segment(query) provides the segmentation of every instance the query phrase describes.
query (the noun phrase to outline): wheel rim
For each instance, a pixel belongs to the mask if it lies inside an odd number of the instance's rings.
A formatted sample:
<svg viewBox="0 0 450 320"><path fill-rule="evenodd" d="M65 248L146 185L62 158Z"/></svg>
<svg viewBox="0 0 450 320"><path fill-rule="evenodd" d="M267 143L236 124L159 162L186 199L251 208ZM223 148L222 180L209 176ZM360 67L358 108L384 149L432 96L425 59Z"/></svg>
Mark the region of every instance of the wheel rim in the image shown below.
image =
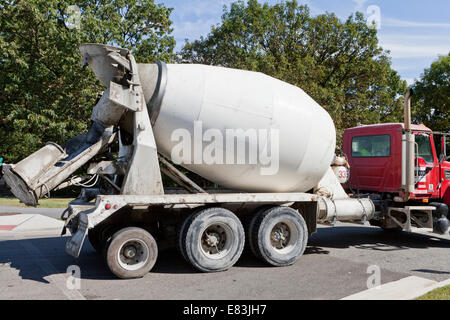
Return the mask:
<svg viewBox="0 0 450 320"><path fill-rule="evenodd" d="M123 243L119 249L117 255L118 262L121 267L127 270L133 271L139 269L144 266L147 262L149 258L149 249L146 243L139 239L132 239Z"/></svg>
<svg viewBox="0 0 450 320"><path fill-rule="evenodd" d="M299 233L297 227L292 221L286 220L276 223L272 228L269 236L269 240L272 248L278 252L284 254L293 250L298 242L299 237Z"/></svg>
<svg viewBox="0 0 450 320"><path fill-rule="evenodd" d="M221 223L216 223L205 228L200 235L200 244L201 252L207 257L211 259L220 259L227 255L231 248L233 244L235 238L233 233L231 229L228 225Z"/></svg>

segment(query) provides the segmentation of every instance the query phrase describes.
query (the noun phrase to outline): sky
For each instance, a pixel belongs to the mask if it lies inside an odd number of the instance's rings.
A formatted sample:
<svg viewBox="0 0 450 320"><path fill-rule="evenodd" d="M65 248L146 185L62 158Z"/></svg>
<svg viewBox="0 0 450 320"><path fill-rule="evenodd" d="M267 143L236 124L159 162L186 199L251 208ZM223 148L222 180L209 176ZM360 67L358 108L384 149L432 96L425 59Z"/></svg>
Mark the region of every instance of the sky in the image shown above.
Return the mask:
<svg viewBox="0 0 450 320"><path fill-rule="evenodd" d="M450 0L444 0L304 0L297 0L302 4L307 4L310 8L313 15L329 12L333 12L340 18L344 20L352 13L358 11L363 12L367 18L379 21L378 35L381 47L390 51L393 69L398 71L402 78L411 84L423 74L424 69L429 67L433 61L437 59L439 55L447 55L450 51ZM156 0L155 3L162 3L167 7L174 8L171 16L174 30L173 35L177 42L177 51L181 48L187 39L191 41L208 34L212 25L219 23L223 12L223 5L227 6L236 0ZM259 0L259 2L273 4L281 2L281 0Z"/></svg>

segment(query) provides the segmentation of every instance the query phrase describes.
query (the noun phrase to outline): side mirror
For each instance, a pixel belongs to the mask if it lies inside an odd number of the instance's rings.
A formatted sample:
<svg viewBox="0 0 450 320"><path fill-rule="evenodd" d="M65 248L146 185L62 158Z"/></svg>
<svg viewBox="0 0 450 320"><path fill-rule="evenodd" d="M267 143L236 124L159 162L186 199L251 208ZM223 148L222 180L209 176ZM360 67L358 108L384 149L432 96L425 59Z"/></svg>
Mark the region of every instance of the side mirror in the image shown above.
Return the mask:
<svg viewBox="0 0 450 320"><path fill-rule="evenodd" d="M446 137L444 134L441 138L441 146L440 157L441 159L445 159L447 158L446 151Z"/></svg>

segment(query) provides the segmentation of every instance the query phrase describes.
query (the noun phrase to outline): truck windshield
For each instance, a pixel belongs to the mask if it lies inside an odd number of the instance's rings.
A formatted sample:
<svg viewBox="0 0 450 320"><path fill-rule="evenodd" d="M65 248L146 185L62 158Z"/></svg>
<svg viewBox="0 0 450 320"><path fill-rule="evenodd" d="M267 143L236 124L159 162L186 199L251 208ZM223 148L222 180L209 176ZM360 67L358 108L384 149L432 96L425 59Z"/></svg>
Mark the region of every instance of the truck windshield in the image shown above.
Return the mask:
<svg viewBox="0 0 450 320"><path fill-rule="evenodd" d="M417 143L418 147L418 155L419 157L424 159L426 163L433 163L433 160L434 161L431 147L430 138L428 135L424 135L420 134L415 136L415 142Z"/></svg>

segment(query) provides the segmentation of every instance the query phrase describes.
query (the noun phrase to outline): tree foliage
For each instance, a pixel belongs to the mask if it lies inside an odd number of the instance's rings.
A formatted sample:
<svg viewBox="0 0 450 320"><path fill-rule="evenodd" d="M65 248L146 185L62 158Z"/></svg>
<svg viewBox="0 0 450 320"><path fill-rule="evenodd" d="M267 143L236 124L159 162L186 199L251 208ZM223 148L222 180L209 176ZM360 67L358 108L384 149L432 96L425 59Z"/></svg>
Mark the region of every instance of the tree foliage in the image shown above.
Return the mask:
<svg viewBox="0 0 450 320"><path fill-rule="evenodd" d="M98 96L104 89L90 70L81 68L81 56L77 47L82 43L90 42L111 44L131 49L139 62L151 62L159 59L169 61L174 58L173 51L176 42L171 35L170 9L160 5L156 5L153 0L85 0L81 1L69 0L0 0L0 154L8 163L13 163L41 147L47 141L62 143L69 138L86 130L89 124L92 108ZM81 11L79 28L71 28L68 6L76 4Z"/></svg>
<svg viewBox="0 0 450 320"><path fill-rule="evenodd" d="M388 53L378 46L377 29L368 27L362 13L351 15L346 21L342 21L333 14L328 13L312 17L308 7L300 5L295 0L285 1L276 5L262 4L255 0L239 1L231 4L230 8L224 7L221 23L213 27L208 35L192 42L187 41L180 54L180 60L186 62L199 63L259 71L300 87L310 95L330 113L338 130L338 141L340 142L343 129L354 126L360 123L367 124L401 120L403 96L406 90L406 84L392 68Z"/></svg>
<svg viewBox="0 0 450 320"><path fill-rule="evenodd" d="M426 68L421 78L413 86L414 91L413 102L413 116L416 123L423 123L433 130L446 132L450 131L450 53L446 56L442 56L431 64L430 68Z"/></svg>

